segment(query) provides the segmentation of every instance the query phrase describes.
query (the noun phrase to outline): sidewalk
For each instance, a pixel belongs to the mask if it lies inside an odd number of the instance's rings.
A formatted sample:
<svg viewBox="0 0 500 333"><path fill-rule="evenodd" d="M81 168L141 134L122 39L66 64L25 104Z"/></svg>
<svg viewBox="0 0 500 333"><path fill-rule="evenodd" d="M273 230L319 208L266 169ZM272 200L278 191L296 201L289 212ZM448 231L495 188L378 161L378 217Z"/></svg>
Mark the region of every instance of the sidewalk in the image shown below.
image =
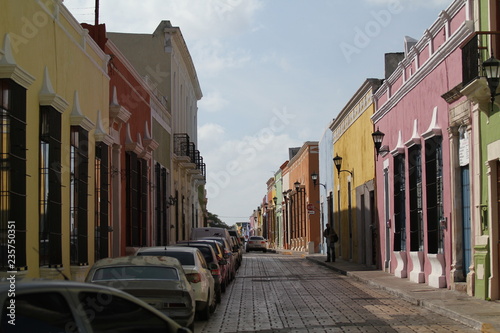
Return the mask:
<svg viewBox="0 0 500 333"><path fill-rule="evenodd" d="M416 305L422 306L434 312L453 319L480 331L489 333L500 332L500 301L487 301L468 296L466 293L449 290L445 288L434 288L427 285L411 282L407 279L398 278L391 274L379 270L375 270L365 266L337 259L335 263L329 262L325 262L326 255L318 254L307 254L302 252L298 252L283 250L278 250L275 252L286 255L297 255L321 265L325 266L342 274L377 288L380 288L409 302Z"/></svg>

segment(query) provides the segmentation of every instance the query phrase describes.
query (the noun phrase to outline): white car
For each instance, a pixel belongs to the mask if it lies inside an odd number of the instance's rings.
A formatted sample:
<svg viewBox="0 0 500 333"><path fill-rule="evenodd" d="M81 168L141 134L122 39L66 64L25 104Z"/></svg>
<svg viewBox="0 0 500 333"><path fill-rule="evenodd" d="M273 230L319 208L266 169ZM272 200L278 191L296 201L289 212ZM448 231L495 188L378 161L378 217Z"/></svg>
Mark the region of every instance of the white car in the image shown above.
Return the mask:
<svg viewBox="0 0 500 333"><path fill-rule="evenodd" d="M215 310L217 304L216 300L215 283L209 267L202 253L196 248L181 246L158 246L156 247L148 247L139 249L136 254L138 256L164 256L173 257L179 260L192 287L195 295L196 303L196 312L201 320L208 320L210 316Z"/></svg>
<svg viewBox="0 0 500 333"><path fill-rule="evenodd" d="M60 280L7 280L0 283L0 303L4 310L0 322L0 331L5 332L35 332L39 333L52 332L78 332L82 333L103 332L192 332L188 329L183 327L161 312L130 294L114 288L94 284Z"/></svg>
<svg viewBox="0 0 500 333"><path fill-rule="evenodd" d="M268 245L267 241L264 237L260 236L250 236L247 242L246 247L246 252L258 250L259 251L267 252L267 249Z"/></svg>

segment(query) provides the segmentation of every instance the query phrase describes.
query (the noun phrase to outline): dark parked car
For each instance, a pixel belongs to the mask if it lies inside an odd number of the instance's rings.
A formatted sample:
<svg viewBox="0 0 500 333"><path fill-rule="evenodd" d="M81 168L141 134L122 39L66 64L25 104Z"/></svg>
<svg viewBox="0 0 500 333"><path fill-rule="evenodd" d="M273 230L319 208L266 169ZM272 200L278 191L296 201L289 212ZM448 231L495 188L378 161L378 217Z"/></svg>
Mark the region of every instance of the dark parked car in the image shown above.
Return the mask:
<svg viewBox="0 0 500 333"><path fill-rule="evenodd" d="M60 332L145 332L160 333L171 332L191 332L190 330L181 326L172 319L156 309L135 297L117 289L93 284L59 280L16 280L15 285L15 296L9 294L10 282L0 282L0 303L3 309L0 321L0 332L20 333L33 332L39 333ZM15 325L9 322L9 307L15 299Z"/></svg>
<svg viewBox="0 0 500 333"><path fill-rule="evenodd" d="M203 237L199 239L205 239L218 241L222 246L226 255L226 259L228 260L229 264L229 271L230 281L231 281L235 278L236 274L237 265L236 260L237 259L232 250L232 246L227 241L225 237L222 237L213 236L209 237Z"/></svg>

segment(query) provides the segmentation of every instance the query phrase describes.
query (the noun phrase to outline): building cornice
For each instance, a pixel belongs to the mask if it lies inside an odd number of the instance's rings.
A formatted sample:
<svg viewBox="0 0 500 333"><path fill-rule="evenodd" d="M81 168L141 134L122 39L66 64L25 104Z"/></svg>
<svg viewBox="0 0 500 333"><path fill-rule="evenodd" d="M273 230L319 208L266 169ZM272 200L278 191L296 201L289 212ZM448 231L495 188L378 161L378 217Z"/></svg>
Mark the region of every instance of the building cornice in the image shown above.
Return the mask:
<svg viewBox="0 0 500 333"><path fill-rule="evenodd" d="M448 37L439 48L432 53L424 64L418 64L416 72L407 79L398 90L388 97L386 102L382 105L376 105L376 111L371 120L376 123L381 119L407 94L423 80L454 51L473 33L473 21L464 21L454 34ZM426 47L431 45L434 37L444 28L447 32L449 28L450 18L454 17L465 4L466 0L462 0L454 2L426 32L416 45L412 47L409 53L400 63L398 67L386 81L382 85L374 95L376 103L385 94L389 92L393 84L402 77L405 70L413 61L417 59L420 52L424 51Z"/></svg>

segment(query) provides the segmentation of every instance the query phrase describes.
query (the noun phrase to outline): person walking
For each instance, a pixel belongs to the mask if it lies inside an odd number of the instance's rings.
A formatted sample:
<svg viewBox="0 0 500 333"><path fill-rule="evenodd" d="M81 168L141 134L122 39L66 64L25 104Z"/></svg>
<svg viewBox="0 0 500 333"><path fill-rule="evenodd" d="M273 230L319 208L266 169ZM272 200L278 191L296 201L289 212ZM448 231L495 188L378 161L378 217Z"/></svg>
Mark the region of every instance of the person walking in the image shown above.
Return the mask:
<svg viewBox="0 0 500 333"><path fill-rule="evenodd" d="M338 240L338 236L332 226L331 228L328 222L325 227L327 228L323 231L323 237L326 238L327 250L327 257L326 262L335 262L336 257L335 254L335 244Z"/></svg>

